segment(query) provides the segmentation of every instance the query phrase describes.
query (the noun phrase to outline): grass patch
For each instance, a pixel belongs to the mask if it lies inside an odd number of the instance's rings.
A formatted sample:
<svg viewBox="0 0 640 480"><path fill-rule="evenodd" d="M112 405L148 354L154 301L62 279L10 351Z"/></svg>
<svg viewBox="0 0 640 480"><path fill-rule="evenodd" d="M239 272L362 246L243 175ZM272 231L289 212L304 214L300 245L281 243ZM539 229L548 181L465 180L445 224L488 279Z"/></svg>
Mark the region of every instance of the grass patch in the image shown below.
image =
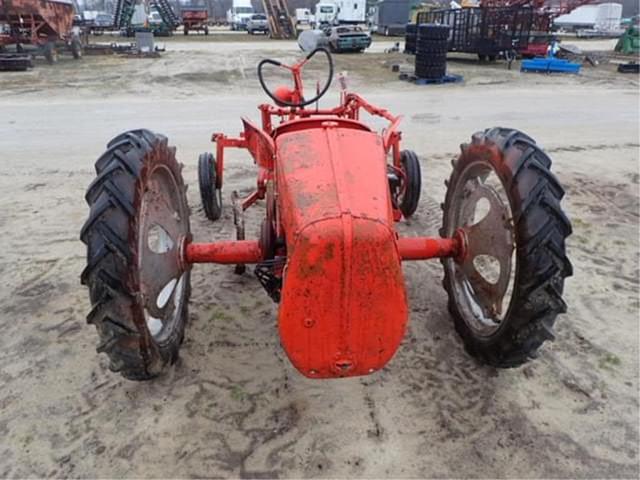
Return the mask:
<svg viewBox="0 0 640 480"><path fill-rule="evenodd" d="M231 390L231 396L233 400L242 402L243 401L247 398L247 393L243 391L241 387L234 385Z"/></svg>
<svg viewBox="0 0 640 480"><path fill-rule="evenodd" d="M591 227L590 223L585 221L578 217L571 218L571 222L574 227L586 229Z"/></svg>
<svg viewBox="0 0 640 480"><path fill-rule="evenodd" d="M599 360L598 364L601 369L612 369L616 367L621 365L621 360L617 355L610 353L605 354L607 355L602 356Z"/></svg>
<svg viewBox="0 0 640 480"><path fill-rule="evenodd" d="M228 323L234 320L234 318L230 315L224 311L220 310L215 310L211 317L211 321L215 321Z"/></svg>

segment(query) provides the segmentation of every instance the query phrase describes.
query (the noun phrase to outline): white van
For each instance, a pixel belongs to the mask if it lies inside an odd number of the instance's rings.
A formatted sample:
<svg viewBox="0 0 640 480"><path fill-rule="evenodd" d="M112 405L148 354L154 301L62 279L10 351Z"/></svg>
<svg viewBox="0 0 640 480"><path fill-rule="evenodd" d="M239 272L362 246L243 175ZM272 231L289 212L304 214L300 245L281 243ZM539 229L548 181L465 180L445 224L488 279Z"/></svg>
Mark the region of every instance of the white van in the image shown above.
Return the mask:
<svg viewBox="0 0 640 480"><path fill-rule="evenodd" d="M252 15L255 13L250 0L233 0L232 8L227 11L227 21L231 27L231 30L245 30L248 22Z"/></svg>

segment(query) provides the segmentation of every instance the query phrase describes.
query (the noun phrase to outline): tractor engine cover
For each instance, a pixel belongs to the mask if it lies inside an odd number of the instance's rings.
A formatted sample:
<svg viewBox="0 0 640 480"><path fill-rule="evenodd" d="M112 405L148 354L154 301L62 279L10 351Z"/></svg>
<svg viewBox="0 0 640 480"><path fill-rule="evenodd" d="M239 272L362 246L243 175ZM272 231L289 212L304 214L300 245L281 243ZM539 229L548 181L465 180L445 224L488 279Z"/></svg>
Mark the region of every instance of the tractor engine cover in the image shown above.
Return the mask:
<svg viewBox="0 0 640 480"><path fill-rule="evenodd" d="M288 261L285 268L278 322L282 344L294 366L304 375L313 378L341 377L368 374L383 367L395 353L404 335L407 319L406 292L395 235L382 138L359 122L348 120L321 121L317 118L288 123L278 130L276 140L276 181L278 193L278 206L286 239Z"/></svg>

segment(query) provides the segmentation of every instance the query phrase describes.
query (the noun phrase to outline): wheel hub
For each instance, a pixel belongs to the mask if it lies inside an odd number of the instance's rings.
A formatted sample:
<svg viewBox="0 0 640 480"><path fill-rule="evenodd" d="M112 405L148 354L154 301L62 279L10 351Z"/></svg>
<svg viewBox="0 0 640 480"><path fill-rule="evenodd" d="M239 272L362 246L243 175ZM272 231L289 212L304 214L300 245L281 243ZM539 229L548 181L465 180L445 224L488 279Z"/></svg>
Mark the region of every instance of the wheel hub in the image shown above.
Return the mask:
<svg viewBox="0 0 640 480"><path fill-rule="evenodd" d="M141 205L138 253L140 287L147 325L152 336L158 340L162 340L170 335L175 320L180 313L184 295L186 270L181 258L181 250L183 246L183 240L188 234L188 221L178 194L178 186L169 169L163 166L157 166L150 174L146 189L143 195Z"/></svg>
<svg viewBox="0 0 640 480"><path fill-rule="evenodd" d="M510 296L514 275L513 262L515 242L511 210L502 184L493 182L494 172L484 167L479 169L470 168L463 172L455 192L455 228L461 232L464 238L464 252L454 263L454 283L457 295L462 301L465 317L472 328L482 334L490 334L497 330L505 313L505 299Z"/></svg>
<svg viewBox="0 0 640 480"><path fill-rule="evenodd" d="M470 280L476 293L476 297L491 316L500 315L502 311L502 300L507 290L511 268L511 257L514 246L512 233L508 225L508 213L506 207L496 192L490 187L477 183L463 203L462 212L463 220L466 226L462 228L466 238L466 253L460 264L463 271ZM480 199L487 199L490 209L478 223L472 224ZM494 259L497 263L487 260L484 256Z"/></svg>

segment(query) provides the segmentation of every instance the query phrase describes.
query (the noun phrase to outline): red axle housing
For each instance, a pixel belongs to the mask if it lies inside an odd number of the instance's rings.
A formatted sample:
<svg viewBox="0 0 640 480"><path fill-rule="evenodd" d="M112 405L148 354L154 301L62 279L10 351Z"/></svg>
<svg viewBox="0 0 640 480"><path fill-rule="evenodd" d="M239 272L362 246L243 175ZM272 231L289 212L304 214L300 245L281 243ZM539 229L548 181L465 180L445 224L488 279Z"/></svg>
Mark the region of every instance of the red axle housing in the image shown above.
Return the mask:
<svg viewBox="0 0 640 480"><path fill-rule="evenodd" d="M184 259L184 264L207 263L230 264L248 264L261 262L263 255L258 241L226 241L207 243L188 243L185 248ZM400 237L397 241L397 247L401 260L423 260L435 258L463 256L461 238L457 236L453 238L421 237Z"/></svg>
<svg viewBox="0 0 640 480"><path fill-rule="evenodd" d="M399 238L394 225L403 215L391 187L390 175L398 175L402 184L407 178L401 158L399 123L401 118L368 103L356 94L342 92L340 105L332 109L307 109L290 105L303 99L300 71L306 60L288 68L294 76L293 90L287 90L286 99L273 95L280 105L261 105L262 128L243 118L244 130L236 139L217 132L211 137L216 143L215 188L222 188L225 148L245 148L251 154L258 168L256 191L241 199L234 195L234 211L239 241L207 243L186 243L182 264L204 263L239 264L256 263L271 276L270 284L280 284L276 299L280 301L278 321L282 345L295 367L307 377L326 378L368 374L383 367L395 353L404 335L408 316L408 308L401 261L463 256L464 236L458 233L452 238ZM260 240L244 240L243 211L264 198L267 212ZM381 135L359 120L361 110L390 122ZM279 62L264 61L280 67ZM281 121L274 126L273 117Z"/></svg>

